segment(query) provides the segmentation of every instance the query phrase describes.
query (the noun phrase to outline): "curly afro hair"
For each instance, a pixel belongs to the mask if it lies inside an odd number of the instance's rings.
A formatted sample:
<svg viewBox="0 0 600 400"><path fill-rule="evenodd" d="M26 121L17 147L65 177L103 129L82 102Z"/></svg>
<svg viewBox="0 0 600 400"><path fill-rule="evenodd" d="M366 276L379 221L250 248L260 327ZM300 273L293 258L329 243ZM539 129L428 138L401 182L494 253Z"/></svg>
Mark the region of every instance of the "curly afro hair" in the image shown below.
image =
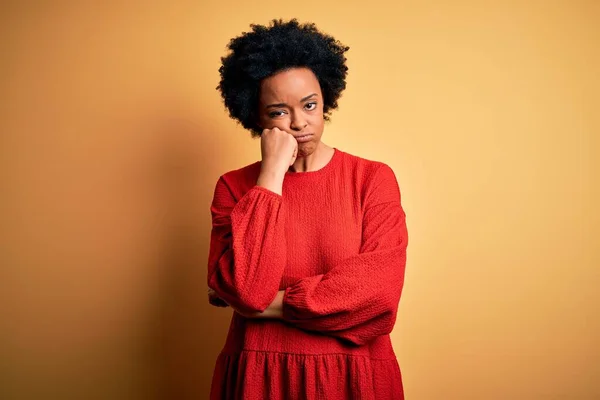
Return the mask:
<svg viewBox="0 0 600 400"><path fill-rule="evenodd" d="M253 136L260 136L262 131L257 124L260 82L264 79L278 72L295 67L310 68L319 81L323 96L323 104L324 119L329 120L330 112L338 107L337 102L346 86L347 67L344 53L350 49L331 36L320 32L313 23L300 24L295 18L287 22L280 20L272 20L269 26L251 24L252 31L232 39L228 45L229 54L221 58L222 64L219 70L221 79L217 88L220 92L230 116L251 132Z"/></svg>

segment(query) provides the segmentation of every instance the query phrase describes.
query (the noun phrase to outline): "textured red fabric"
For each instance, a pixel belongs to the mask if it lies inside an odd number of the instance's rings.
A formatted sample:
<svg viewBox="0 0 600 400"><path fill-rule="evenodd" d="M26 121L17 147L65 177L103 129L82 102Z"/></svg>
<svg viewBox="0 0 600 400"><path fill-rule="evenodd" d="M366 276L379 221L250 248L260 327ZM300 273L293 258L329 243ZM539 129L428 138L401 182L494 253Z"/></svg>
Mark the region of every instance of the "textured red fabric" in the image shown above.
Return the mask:
<svg viewBox="0 0 600 400"><path fill-rule="evenodd" d="M394 172L384 163L367 160L336 149L332 158L325 167L317 171L285 174L282 196L256 185L260 169L260 162L224 174L217 182L211 207L213 222L209 255L208 284L220 298L237 308L247 311L264 311L280 290L285 290L283 305L283 320L248 319L234 312L225 345L216 362L210 399L404 399L401 375L389 335L394 326L404 278L408 237L398 184Z"/></svg>

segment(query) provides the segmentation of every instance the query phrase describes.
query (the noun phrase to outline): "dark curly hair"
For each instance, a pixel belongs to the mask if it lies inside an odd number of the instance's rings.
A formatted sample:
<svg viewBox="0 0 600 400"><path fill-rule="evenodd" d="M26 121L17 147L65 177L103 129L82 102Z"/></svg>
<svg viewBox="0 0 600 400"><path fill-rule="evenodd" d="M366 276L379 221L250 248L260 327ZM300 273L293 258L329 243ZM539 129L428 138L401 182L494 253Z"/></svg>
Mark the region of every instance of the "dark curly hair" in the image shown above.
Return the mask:
<svg viewBox="0 0 600 400"><path fill-rule="evenodd" d="M309 68L318 79L322 91L324 104L323 111L325 120L329 120L330 112L338 107L337 102L346 86L347 67L344 53L350 49L331 36L319 31L313 23L301 24L295 19L285 22L281 20L271 20L270 26L251 24L252 31L232 39L228 45L229 54L221 59L222 65L219 69L221 79L217 88L220 92L230 116L251 132L253 136L260 136L262 131L257 124L258 118L258 105L260 84L262 80L278 72L295 67Z"/></svg>

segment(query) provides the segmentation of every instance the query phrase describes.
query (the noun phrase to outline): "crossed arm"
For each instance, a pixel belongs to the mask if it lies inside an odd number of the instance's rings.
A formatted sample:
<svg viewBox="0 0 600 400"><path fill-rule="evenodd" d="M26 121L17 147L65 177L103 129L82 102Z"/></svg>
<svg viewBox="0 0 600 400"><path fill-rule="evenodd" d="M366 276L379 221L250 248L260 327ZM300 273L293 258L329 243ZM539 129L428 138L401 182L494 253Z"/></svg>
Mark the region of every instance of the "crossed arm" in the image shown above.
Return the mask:
<svg viewBox="0 0 600 400"><path fill-rule="evenodd" d="M371 198L363 214L363 237L360 253L344 260L324 274L303 278L284 290L278 289L286 262L285 245L282 241L284 222L282 209L284 205L281 196L259 187L253 188L236 203L222 180L217 186L213 203L213 227L209 260L209 302L216 306L230 306L238 313L249 318L275 318L284 320L301 329L323 333L361 345L392 330L396 319L397 309L403 285L408 236L398 186L389 166L377 175L377 196Z"/></svg>

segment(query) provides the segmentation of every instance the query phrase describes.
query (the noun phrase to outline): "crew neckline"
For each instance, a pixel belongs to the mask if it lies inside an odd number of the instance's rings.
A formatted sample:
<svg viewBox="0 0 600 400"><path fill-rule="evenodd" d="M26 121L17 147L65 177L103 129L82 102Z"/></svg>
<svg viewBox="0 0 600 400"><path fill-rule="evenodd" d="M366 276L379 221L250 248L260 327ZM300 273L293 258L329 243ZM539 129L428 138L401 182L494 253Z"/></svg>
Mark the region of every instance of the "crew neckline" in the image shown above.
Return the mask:
<svg viewBox="0 0 600 400"><path fill-rule="evenodd" d="M331 158L328 163L321 168L317 170L312 171L298 172L287 171L285 177L288 178L294 178L311 177L323 175L334 169L335 166L338 162L341 157L341 152L337 147L333 147L334 152Z"/></svg>

